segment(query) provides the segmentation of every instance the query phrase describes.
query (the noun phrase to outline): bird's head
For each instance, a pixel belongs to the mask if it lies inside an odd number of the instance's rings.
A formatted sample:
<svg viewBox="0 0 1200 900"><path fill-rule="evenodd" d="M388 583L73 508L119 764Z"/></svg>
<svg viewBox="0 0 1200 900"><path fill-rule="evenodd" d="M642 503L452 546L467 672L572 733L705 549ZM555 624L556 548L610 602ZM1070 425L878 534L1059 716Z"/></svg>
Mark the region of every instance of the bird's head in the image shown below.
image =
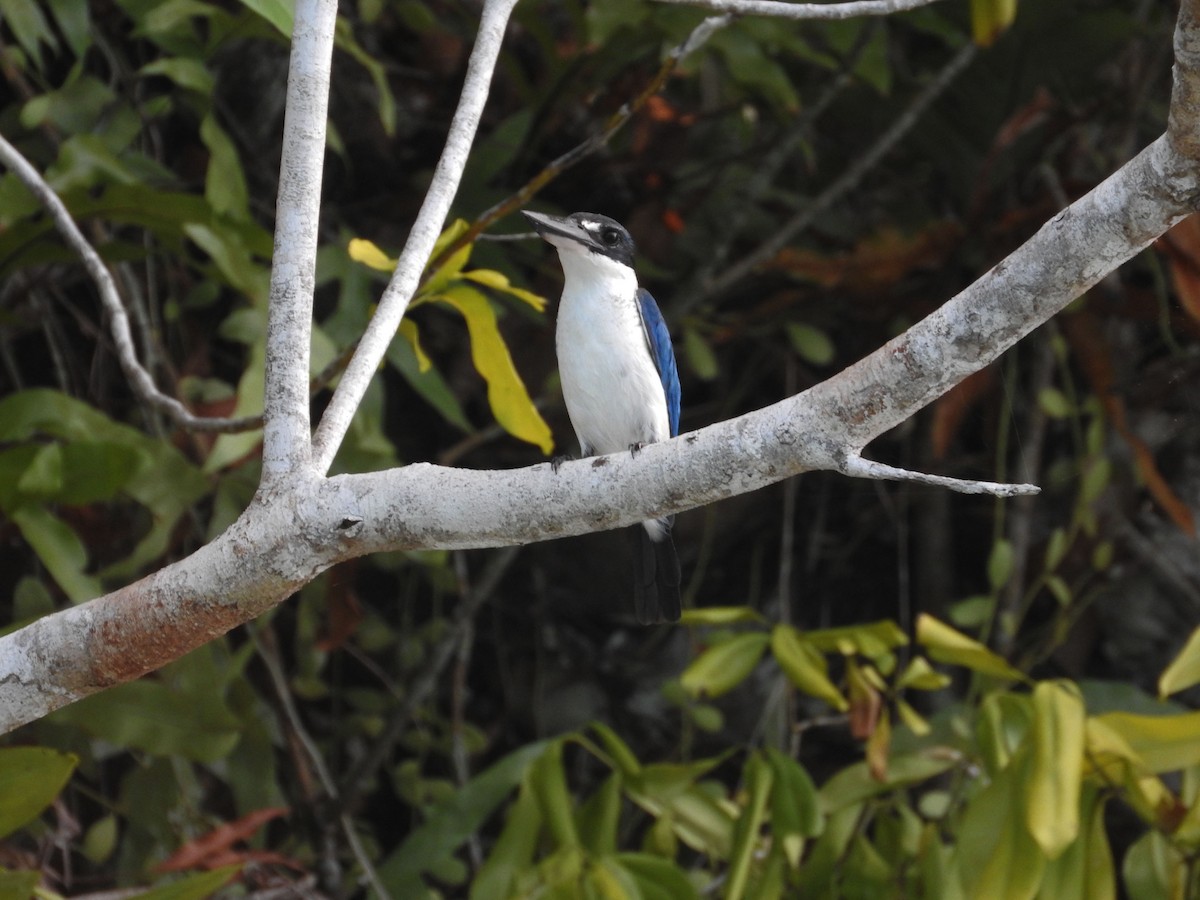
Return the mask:
<svg viewBox="0 0 1200 900"><path fill-rule="evenodd" d="M541 237L559 250L560 257L565 259L567 254L597 255L624 266L632 267L635 247L629 232L621 225L609 217L594 213L578 212L565 217L559 217L527 211L522 211Z"/></svg>

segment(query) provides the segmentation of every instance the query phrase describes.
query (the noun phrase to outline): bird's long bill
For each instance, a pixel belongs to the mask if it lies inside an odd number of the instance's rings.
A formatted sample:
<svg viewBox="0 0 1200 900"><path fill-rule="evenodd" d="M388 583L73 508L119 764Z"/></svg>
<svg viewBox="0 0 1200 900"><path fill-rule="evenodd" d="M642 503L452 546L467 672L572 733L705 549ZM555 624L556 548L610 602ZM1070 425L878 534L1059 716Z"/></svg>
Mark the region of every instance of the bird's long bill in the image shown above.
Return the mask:
<svg viewBox="0 0 1200 900"><path fill-rule="evenodd" d="M557 245L564 239L575 242L585 247L603 250L590 233L574 222L569 219L528 211L522 211L523 215L528 219L541 237L550 243Z"/></svg>

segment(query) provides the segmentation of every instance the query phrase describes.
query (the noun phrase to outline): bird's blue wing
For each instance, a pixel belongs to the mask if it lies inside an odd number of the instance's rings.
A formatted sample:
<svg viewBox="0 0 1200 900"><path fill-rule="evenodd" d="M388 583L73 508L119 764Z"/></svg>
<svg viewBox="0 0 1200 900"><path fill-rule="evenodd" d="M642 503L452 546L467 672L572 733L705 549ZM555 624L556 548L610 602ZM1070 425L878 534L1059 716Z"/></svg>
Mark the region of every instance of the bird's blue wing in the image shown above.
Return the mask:
<svg viewBox="0 0 1200 900"><path fill-rule="evenodd" d="M676 362L668 328L656 302L650 293L643 288L639 288L637 298L642 322L648 343L661 379L666 399L671 437L675 437L678 433L680 410L680 388Z"/></svg>

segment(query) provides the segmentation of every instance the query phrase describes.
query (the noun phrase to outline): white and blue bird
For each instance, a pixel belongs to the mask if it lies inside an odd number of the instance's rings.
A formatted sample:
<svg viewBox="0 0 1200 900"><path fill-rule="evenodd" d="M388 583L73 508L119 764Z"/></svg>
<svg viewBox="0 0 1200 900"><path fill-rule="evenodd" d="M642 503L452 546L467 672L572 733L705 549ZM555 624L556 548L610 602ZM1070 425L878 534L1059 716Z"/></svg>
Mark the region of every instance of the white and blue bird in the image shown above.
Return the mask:
<svg viewBox="0 0 1200 900"><path fill-rule="evenodd" d="M639 287L633 267L634 243L626 228L607 216L580 212L563 218L526 211L525 215L541 237L556 248L564 274L564 287L557 318L556 349L564 400L584 457L628 450L635 454L642 446L678 435L680 399L678 372L668 329L656 302L648 291ZM671 535L671 517L646 520L633 528L635 613L643 624L680 619L680 567Z"/></svg>

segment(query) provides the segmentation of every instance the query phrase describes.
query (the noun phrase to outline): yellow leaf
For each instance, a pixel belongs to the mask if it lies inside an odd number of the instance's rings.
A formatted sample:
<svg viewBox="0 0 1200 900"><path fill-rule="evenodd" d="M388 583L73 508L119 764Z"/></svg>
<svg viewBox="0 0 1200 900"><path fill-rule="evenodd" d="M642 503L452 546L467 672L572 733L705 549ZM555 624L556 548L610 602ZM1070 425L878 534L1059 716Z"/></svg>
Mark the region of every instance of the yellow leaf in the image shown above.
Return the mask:
<svg viewBox="0 0 1200 900"><path fill-rule="evenodd" d="M1086 724L1086 741L1085 774L1090 777L1097 776L1102 783L1124 787L1125 798L1145 821L1154 823L1160 810L1172 807L1175 800L1160 779L1149 773L1147 765L1120 732L1106 724L1101 717L1090 717Z"/></svg>
<svg viewBox="0 0 1200 900"><path fill-rule="evenodd" d="M1183 649L1162 674L1158 686L1159 696L1164 698L1169 695L1183 690L1200 682L1200 626L1192 632Z"/></svg>
<svg viewBox="0 0 1200 900"><path fill-rule="evenodd" d="M418 329L415 323L409 319L402 319L399 328L399 333L410 345L418 362L418 372L423 373L429 371L432 366L431 360L424 352L420 344Z"/></svg>
<svg viewBox="0 0 1200 900"><path fill-rule="evenodd" d="M388 257L378 246L369 240L360 238L355 238L350 240L348 247L348 252L351 259L374 269L390 273L394 271L397 261Z"/></svg>
<svg viewBox="0 0 1200 900"><path fill-rule="evenodd" d="M1154 773L1176 771L1200 763L1200 711L1186 714L1163 716L1138 715L1127 713L1110 713L1095 717L1095 721L1120 737L1147 771Z"/></svg>
<svg viewBox="0 0 1200 900"><path fill-rule="evenodd" d="M535 407L513 363L507 347L499 331L495 314L486 297L474 289L459 285L434 298L460 311L466 321L470 338L473 364L488 383L488 401L497 422L511 434L540 448L548 455L554 446L551 430Z"/></svg>
<svg viewBox="0 0 1200 900"><path fill-rule="evenodd" d="M1028 775L1024 781L1025 821L1030 833L1048 859L1057 859L1079 834L1079 814L1085 738L1085 709L1078 687L1069 681L1047 681L1038 683L1032 694L1033 721L1030 733L1031 752Z"/></svg>
<svg viewBox="0 0 1200 900"><path fill-rule="evenodd" d="M942 663L962 665L974 671L1008 680L1024 680L1025 676L1006 661L983 645L923 612L918 618L916 630L917 642L925 647L934 660Z"/></svg>
<svg viewBox="0 0 1200 900"><path fill-rule="evenodd" d="M523 301L539 312L544 312L548 303L545 298L530 291L512 285L507 277L498 271L486 269L477 269L462 273L464 278L513 296Z"/></svg>

